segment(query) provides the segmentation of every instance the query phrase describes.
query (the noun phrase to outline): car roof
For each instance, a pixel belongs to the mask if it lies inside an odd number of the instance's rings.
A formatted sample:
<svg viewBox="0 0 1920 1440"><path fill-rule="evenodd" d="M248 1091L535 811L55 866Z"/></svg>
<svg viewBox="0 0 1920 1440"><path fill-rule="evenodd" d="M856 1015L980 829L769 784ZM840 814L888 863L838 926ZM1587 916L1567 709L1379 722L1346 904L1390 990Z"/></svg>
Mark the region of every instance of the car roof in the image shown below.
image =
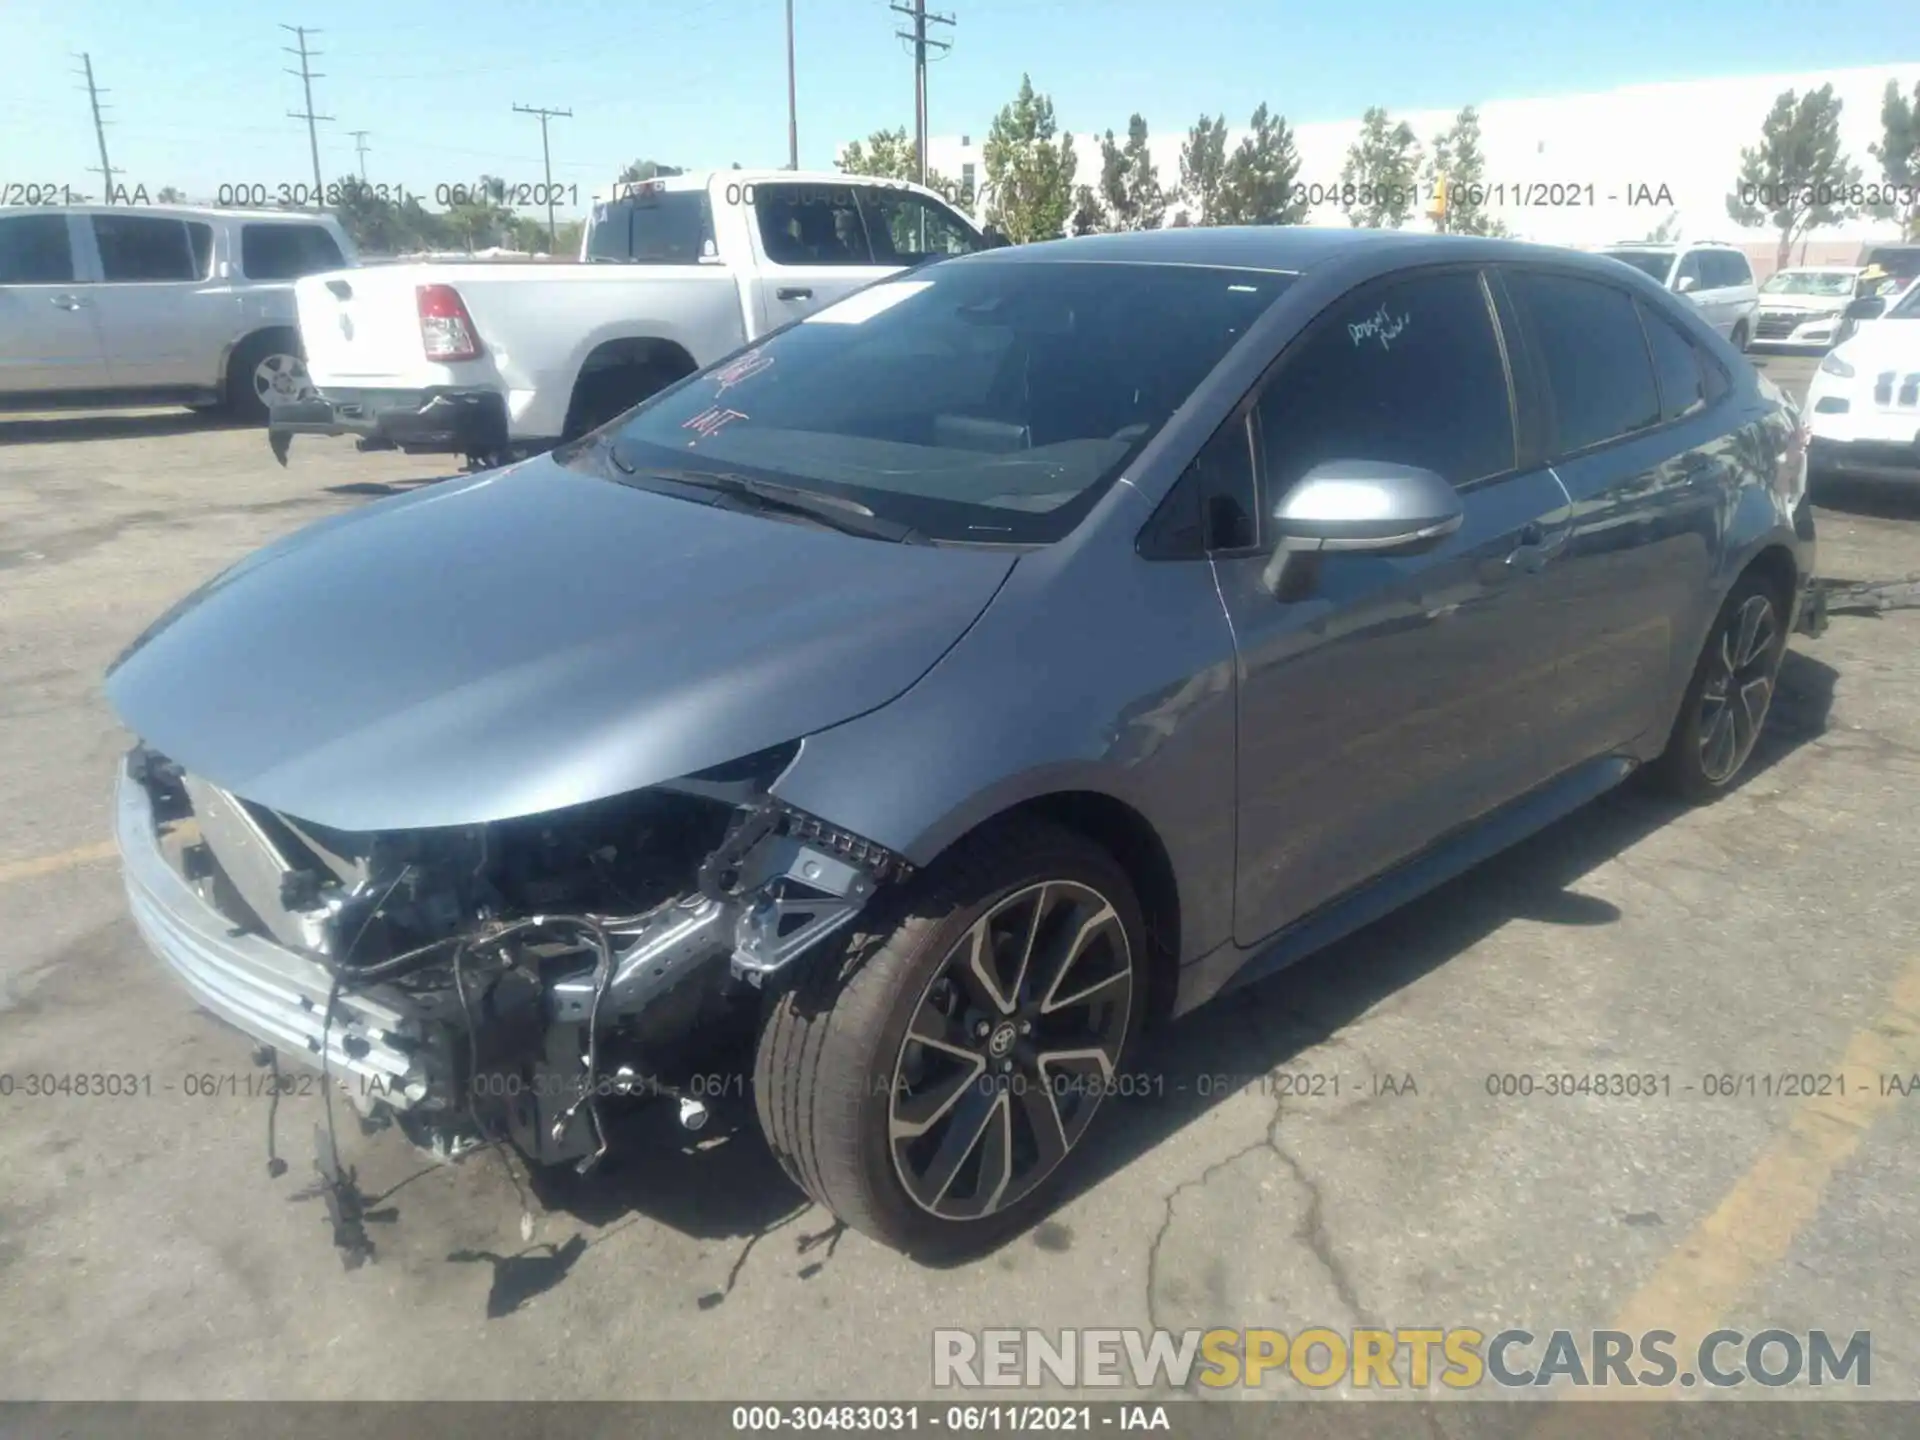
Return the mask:
<svg viewBox="0 0 1920 1440"><path fill-rule="evenodd" d="M223 207L140 203L115 205L96 203L84 204L0 207L0 215L45 214L135 214L144 216L185 220L234 220L246 222L326 224L337 224L335 217L323 212L227 208Z"/></svg>
<svg viewBox="0 0 1920 1440"><path fill-rule="evenodd" d="M1274 225L1229 227L1187 227L1096 235L1000 248L962 257L948 263L1016 263L1089 262L1184 265L1304 274L1320 267L1357 266L1383 272L1419 263L1550 260L1589 268L1617 263L1572 250L1520 241L1423 232L1338 227Z"/></svg>

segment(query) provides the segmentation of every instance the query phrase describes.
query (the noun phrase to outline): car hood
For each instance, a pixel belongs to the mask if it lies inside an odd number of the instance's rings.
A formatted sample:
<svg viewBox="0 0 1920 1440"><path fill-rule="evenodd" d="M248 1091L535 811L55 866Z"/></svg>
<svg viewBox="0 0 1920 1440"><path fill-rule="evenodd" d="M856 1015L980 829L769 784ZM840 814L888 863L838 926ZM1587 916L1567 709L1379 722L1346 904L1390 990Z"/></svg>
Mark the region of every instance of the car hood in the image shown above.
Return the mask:
<svg viewBox="0 0 1920 1440"><path fill-rule="evenodd" d="M581 804L710 767L830 726L885 704L915 683L977 618L1016 562L1009 552L892 544L647 492L541 459L469 479L446 481L315 524L249 557L176 605L113 664L105 691L124 722L147 744L216 785L295 817L349 831L474 824Z"/></svg>
<svg viewBox="0 0 1920 1440"><path fill-rule="evenodd" d="M1764 311L1785 312L1811 315L1843 312L1850 302L1850 297L1773 294L1762 292L1759 297L1759 308Z"/></svg>
<svg viewBox="0 0 1920 1440"><path fill-rule="evenodd" d="M1833 351L1833 355L1851 365L1860 373L1889 370L1920 370L1920 318L1902 318L1894 320L1881 319L1861 322L1853 335Z"/></svg>

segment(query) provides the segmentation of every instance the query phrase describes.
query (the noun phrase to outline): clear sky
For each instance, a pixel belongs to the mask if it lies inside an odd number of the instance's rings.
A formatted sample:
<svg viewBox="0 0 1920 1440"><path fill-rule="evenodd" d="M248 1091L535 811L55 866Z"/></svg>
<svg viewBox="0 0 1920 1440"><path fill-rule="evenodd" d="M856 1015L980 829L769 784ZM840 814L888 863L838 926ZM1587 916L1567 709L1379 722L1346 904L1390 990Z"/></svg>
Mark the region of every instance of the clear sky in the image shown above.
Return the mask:
<svg viewBox="0 0 1920 1440"><path fill-rule="evenodd" d="M539 123L512 111L514 103L572 109L551 126L555 181L578 183L582 199L627 160L643 156L685 165L784 165L786 154L784 0L578 0L535 8L481 0L335 0L303 6L272 0L0 0L0 180L99 186L93 130L74 52L89 51L109 109L108 141L119 184L173 185L205 198L219 185L308 182L311 171L299 88L280 23L318 26L314 107L321 115L321 164L329 181L356 167L352 130L368 130L367 175L423 191L493 172L517 183L541 180ZM1236 127L1263 100L1295 123L1344 119L1375 103L1400 111L1598 89L1627 83L1876 64L1912 51L1911 0L1636 0L1544 5L1537 0L1311 0L933 0L959 23L932 31L954 49L930 68L931 127L936 134L982 133L1028 70L1069 129L1119 127L1138 109L1158 128L1184 128L1202 111L1223 111ZM844 140L912 120L912 64L886 0L795 0L801 165L827 168Z"/></svg>

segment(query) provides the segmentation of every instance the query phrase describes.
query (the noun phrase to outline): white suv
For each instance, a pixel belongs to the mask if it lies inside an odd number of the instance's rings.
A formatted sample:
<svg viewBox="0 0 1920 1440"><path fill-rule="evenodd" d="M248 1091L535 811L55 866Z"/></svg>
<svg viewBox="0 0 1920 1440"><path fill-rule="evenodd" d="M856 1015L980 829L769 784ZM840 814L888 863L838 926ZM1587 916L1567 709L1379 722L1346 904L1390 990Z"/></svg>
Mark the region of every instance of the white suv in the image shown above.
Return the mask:
<svg viewBox="0 0 1920 1440"><path fill-rule="evenodd" d="M1747 257L1739 247L1719 242L1624 242L1599 252L1633 266L1675 292L1685 296L1701 310L1706 320L1743 351L1753 337L1759 294Z"/></svg>
<svg viewBox="0 0 1920 1440"><path fill-rule="evenodd" d="M226 407L244 418L263 423L273 406L312 398L296 325L293 283L300 275L357 265L355 247L331 215L125 205L0 208L0 411L160 404Z"/></svg>

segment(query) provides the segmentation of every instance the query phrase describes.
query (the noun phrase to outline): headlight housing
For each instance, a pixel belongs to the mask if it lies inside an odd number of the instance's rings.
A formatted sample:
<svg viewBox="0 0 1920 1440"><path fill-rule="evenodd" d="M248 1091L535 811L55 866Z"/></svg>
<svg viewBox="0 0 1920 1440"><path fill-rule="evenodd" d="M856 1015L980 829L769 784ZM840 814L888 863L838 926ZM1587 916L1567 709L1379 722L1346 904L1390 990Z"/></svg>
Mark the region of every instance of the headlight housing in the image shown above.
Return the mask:
<svg viewBox="0 0 1920 1440"><path fill-rule="evenodd" d="M1856 373L1855 368L1837 353L1829 353L1822 361L1819 367L1821 372L1844 379L1853 377Z"/></svg>

